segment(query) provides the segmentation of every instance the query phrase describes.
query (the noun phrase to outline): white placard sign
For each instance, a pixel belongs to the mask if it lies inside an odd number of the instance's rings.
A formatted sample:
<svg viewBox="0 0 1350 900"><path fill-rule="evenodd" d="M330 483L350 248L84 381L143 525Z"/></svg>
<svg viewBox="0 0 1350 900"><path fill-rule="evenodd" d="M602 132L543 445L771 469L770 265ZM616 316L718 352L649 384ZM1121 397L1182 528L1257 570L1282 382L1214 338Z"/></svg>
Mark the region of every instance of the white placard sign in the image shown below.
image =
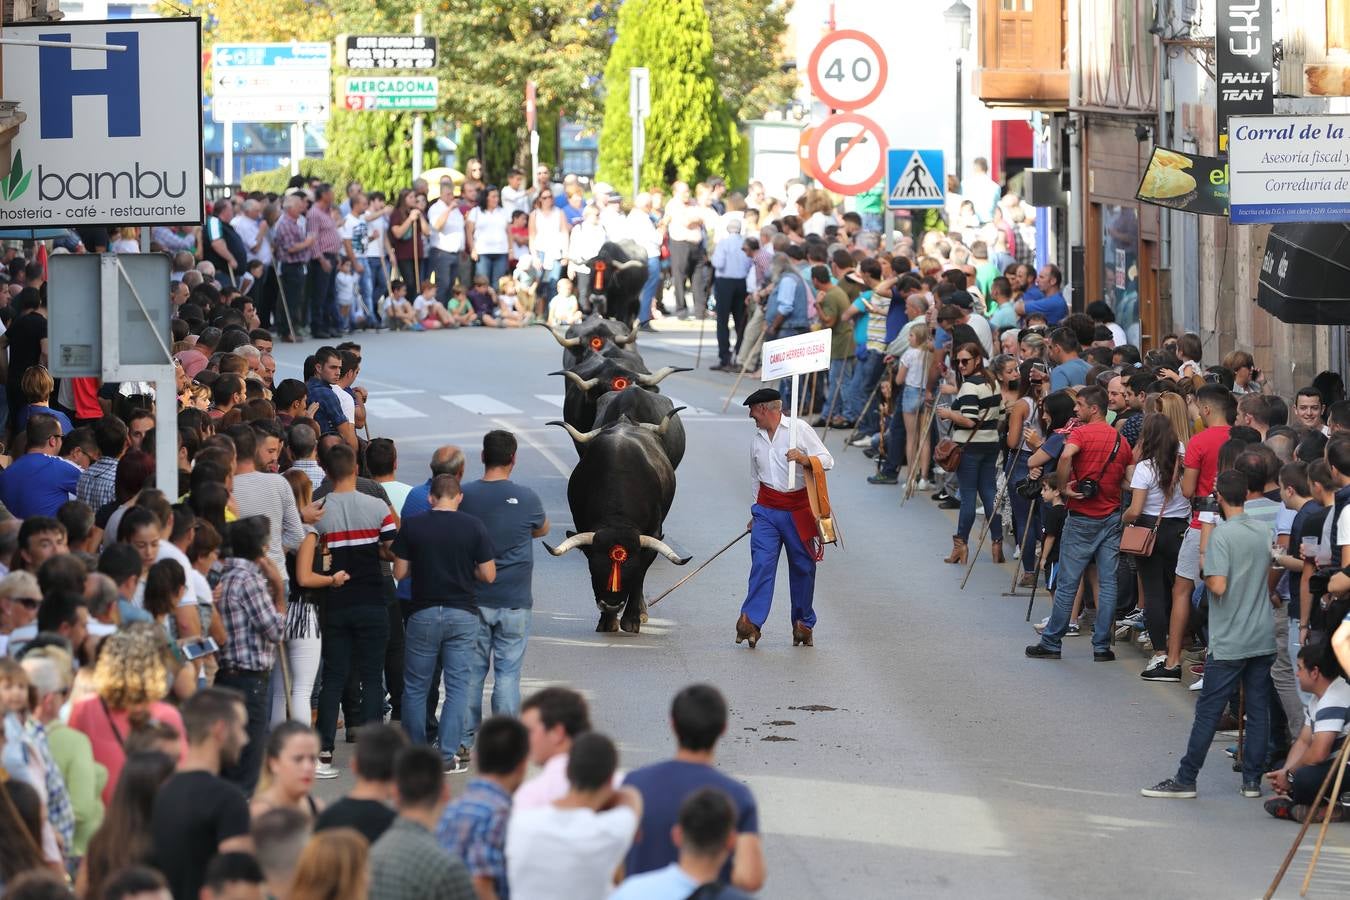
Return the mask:
<svg viewBox="0 0 1350 900"><path fill-rule="evenodd" d="M783 378L828 369L830 362L831 332L828 328L766 342L763 348L762 380L766 382L779 380Z"/></svg>
<svg viewBox="0 0 1350 900"><path fill-rule="evenodd" d="M1319 222L1350 222L1350 115L1303 115L1299 116L1232 116L1228 123L1230 183L1230 216L1232 223Z"/></svg>
<svg viewBox="0 0 1350 900"><path fill-rule="evenodd" d="M6 100L18 101L22 120L14 131L0 131L0 155L9 160L9 173L0 180L0 227L152 224L200 224L202 220L202 177L200 21L192 17L97 23L5 24L2 35L15 40L69 43L76 47L10 45L4 50L2 74ZM92 44L126 49L87 49Z"/></svg>

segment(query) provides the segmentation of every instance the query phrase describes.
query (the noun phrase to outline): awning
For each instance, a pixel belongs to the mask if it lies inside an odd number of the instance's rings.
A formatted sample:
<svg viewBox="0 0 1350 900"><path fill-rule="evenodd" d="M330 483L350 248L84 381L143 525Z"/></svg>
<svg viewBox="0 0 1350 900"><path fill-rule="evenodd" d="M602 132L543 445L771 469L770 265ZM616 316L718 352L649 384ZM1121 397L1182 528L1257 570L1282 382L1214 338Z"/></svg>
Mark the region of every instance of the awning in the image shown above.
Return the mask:
<svg viewBox="0 0 1350 900"><path fill-rule="evenodd" d="M1275 224L1269 234L1262 262L1257 298L1258 304L1280 320L1292 324L1350 325L1350 224L1291 224Z"/></svg>

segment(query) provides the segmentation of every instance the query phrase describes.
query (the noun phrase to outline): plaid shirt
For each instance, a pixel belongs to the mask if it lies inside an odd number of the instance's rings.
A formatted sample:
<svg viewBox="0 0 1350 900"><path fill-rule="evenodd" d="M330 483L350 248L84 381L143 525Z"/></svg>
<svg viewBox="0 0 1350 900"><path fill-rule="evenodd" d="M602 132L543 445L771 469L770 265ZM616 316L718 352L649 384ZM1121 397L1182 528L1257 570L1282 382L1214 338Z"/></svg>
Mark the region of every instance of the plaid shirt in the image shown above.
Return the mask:
<svg viewBox="0 0 1350 900"><path fill-rule="evenodd" d="M495 782L480 778L469 780L461 797L446 807L437 829L437 840L444 849L464 861L472 877L492 877L498 900L508 900L509 894L505 853L506 828L511 806L511 796Z"/></svg>
<svg viewBox="0 0 1350 900"><path fill-rule="evenodd" d="M369 857L371 878L369 896L381 900L476 900L477 894L464 864L441 848L432 834L422 825L400 815L372 846Z"/></svg>
<svg viewBox="0 0 1350 900"><path fill-rule="evenodd" d="M272 243L278 259L283 263L304 263L313 258L313 246L292 253L289 248L304 241L306 236L306 226L299 218L293 219L288 215L283 214L278 220L272 232Z"/></svg>
<svg viewBox="0 0 1350 900"><path fill-rule="evenodd" d="M108 456L103 456L92 464L81 474L77 484L76 497L96 512L103 506L115 499L115 478L119 460Z"/></svg>
<svg viewBox="0 0 1350 900"><path fill-rule="evenodd" d="M342 241L341 236L332 218L331 210L323 208L316 203L311 208L307 217L307 232L316 236L313 248L315 255L335 255L340 253L342 249Z"/></svg>
<svg viewBox="0 0 1350 900"><path fill-rule="evenodd" d="M222 564L221 597L217 605L227 636L226 645L221 649L219 661L221 669L233 669L253 672L270 671L274 664L277 644L282 640L284 619L273 604L270 588L257 562L238 558L228 558Z"/></svg>
<svg viewBox="0 0 1350 900"><path fill-rule="evenodd" d="M24 722L24 732L28 743L35 748L42 760L45 771L45 780L48 820L61 839L68 853L73 844L76 821L72 803L61 771L51 752L45 729L33 716L29 715Z"/></svg>

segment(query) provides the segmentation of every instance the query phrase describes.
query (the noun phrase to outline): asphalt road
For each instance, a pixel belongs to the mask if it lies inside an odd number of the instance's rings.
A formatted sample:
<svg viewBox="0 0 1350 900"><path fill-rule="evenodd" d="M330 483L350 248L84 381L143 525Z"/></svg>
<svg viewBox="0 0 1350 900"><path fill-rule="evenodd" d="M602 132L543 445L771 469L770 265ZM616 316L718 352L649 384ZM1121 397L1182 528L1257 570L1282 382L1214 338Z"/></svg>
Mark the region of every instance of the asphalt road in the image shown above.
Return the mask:
<svg viewBox="0 0 1350 900"><path fill-rule="evenodd" d="M1095 664L1088 638L1067 641L1062 662L1029 661L1021 650L1035 635L1023 621L1027 597L1005 597L1012 571L981 559L963 593L958 568L942 565L955 519L920 495L901 508L899 488L866 485L872 465L833 431L828 443L838 462L829 484L847 549L830 549L817 577L815 648L792 648L784 571L780 569L777 604L756 650L733 644L734 624L745 589L750 550L744 541L656 608L639 636L595 633L597 616L581 554L558 559L536 549L534 629L525 662L523 691L564 683L588 695L596 727L617 739L627 769L660 759L673 752L666 713L672 693L691 681L710 681L726 693L733 715L719 750L719 767L750 784L758 799L769 868L765 897L1186 897L1261 897L1297 830L1238 795L1239 782L1217 740L1200 779L1200 800L1143 800L1137 790L1172 775L1190 729L1194 695L1177 685L1147 684L1136 677L1145 660L1126 647L1115 664ZM431 452L444 442L465 446L474 478L482 433L509 427L522 443L515 478L540 492L557 541L571 522L565 485L576 456L564 431L546 424L561 411L560 347L542 330L363 335L362 383L370 390L370 433L397 439L401 481L422 482ZM716 358L710 322L700 371L668 377L661 389L684 405L688 448L665 533L701 563L743 528L751 499L747 459L752 426L739 402L756 385L746 381L725 415L720 410L734 378L705 369ZM1350 889L1350 826L1333 825L1309 896L1345 896ZM638 341L648 366L692 365L699 332L686 324ZM652 597L687 572L658 557L646 584ZM311 343L279 347L279 377L295 377ZM1309 837L1277 897L1294 897L1313 843ZM321 787L334 797L350 783L345 775ZM1032 621L1049 612L1042 594Z"/></svg>

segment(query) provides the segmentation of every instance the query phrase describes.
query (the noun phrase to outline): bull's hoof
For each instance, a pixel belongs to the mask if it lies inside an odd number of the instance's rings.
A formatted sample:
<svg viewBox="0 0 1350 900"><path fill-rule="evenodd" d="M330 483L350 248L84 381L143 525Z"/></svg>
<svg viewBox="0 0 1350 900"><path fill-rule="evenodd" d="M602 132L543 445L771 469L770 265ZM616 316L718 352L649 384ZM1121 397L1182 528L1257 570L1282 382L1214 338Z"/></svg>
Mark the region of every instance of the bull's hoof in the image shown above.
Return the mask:
<svg viewBox="0 0 1350 900"><path fill-rule="evenodd" d="M632 619L625 617L619 621L619 627L623 632L633 634L638 634L642 623L642 619Z"/></svg>
<svg viewBox="0 0 1350 900"><path fill-rule="evenodd" d="M617 615L613 613L602 612L597 626L596 631L601 633L614 632L618 632L620 629Z"/></svg>

